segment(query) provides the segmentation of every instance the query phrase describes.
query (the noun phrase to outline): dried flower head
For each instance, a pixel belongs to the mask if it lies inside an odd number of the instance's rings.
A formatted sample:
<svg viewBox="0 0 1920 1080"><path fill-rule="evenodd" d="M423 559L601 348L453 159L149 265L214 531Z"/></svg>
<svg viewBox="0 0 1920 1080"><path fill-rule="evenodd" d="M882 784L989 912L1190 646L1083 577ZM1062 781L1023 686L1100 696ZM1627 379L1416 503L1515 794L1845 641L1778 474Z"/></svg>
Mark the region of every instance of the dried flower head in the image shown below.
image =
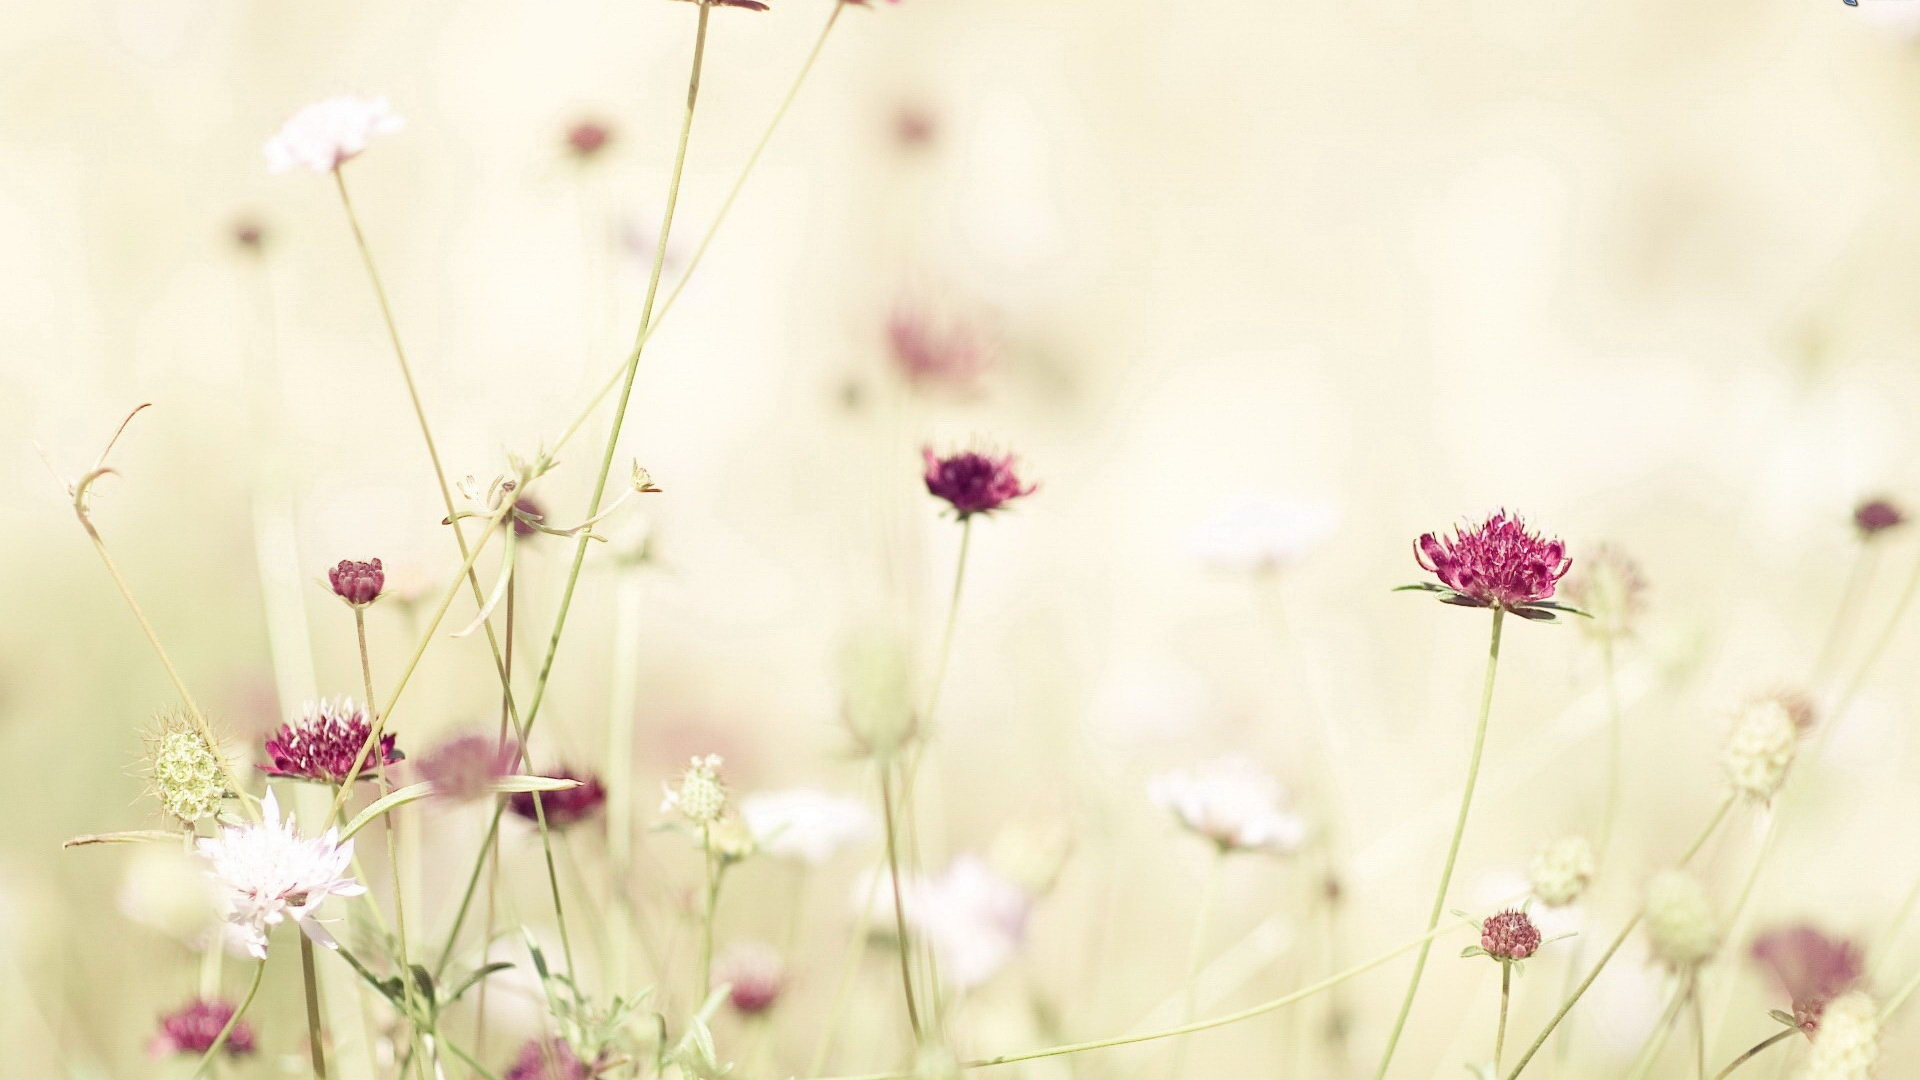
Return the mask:
<svg viewBox="0 0 1920 1080"><path fill-rule="evenodd" d="M862 841L878 832L874 813L864 800L812 788L797 788L789 790L757 793L742 798L739 812L759 849L779 858L795 860L810 865L821 865L845 847Z"/></svg>
<svg viewBox="0 0 1920 1080"><path fill-rule="evenodd" d="M224 886L228 922L250 955L265 959L269 930L290 917L312 941L330 949L337 945L316 916L320 905L331 896L357 896L366 890L346 874L352 857L352 841L339 842L335 828L318 838L302 838L290 819L283 821L271 789L262 801L263 821L224 827L218 835L197 840L196 851L209 862L214 878Z"/></svg>
<svg viewBox="0 0 1920 1080"><path fill-rule="evenodd" d="M392 733L382 733L377 748L367 753L357 774L349 775L372 731L366 715L352 699L343 697L307 703L298 721L283 726L263 744L270 763L259 767L270 776L332 784L371 779L380 769L403 759Z"/></svg>
<svg viewBox="0 0 1920 1080"><path fill-rule="evenodd" d="M759 1015L772 1007L781 995L786 983L786 969L779 951L770 945L758 942L739 942L728 947L715 962L714 984L729 986L728 1001L732 1008L745 1015Z"/></svg>
<svg viewBox="0 0 1920 1080"><path fill-rule="evenodd" d="M695 756L682 775L678 789L663 782L662 814L677 812L685 822L696 827L704 827L719 821L727 806L727 791L719 772L723 762L719 755Z"/></svg>
<svg viewBox="0 0 1920 1080"><path fill-rule="evenodd" d="M1530 862L1528 876L1532 894L1548 907L1564 907L1577 901L1590 884L1596 870L1596 857L1592 846L1584 836L1572 835L1554 840L1541 849Z"/></svg>
<svg viewBox="0 0 1920 1080"><path fill-rule="evenodd" d="M329 570L328 576L333 592L350 606L363 607L377 600L384 589L385 575L380 558L367 561L343 560Z"/></svg>
<svg viewBox="0 0 1920 1080"><path fill-rule="evenodd" d="M1240 497L1216 506L1190 538L1189 549L1195 557L1213 569L1231 573L1254 574L1274 573L1287 569L1327 541L1336 529L1339 514L1330 503L1271 496L1254 495Z"/></svg>
<svg viewBox="0 0 1920 1080"><path fill-rule="evenodd" d="M583 160L592 158L604 150L611 138L610 126L596 120L586 119L570 125L564 135L568 151L576 157Z"/></svg>
<svg viewBox="0 0 1920 1080"><path fill-rule="evenodd" d="M1794 759L1802 729L1786 702L1776 694L1750 701L1737 716L1723 752L1722 763L1727 779L1737 794L1754 802L1766 803L1778 792Z"/></svg>
<svg viewBox="0 0 1920 1080"><path fill-rule="evenodd" d="M1852 515L1855 528L1861 540L1870 540L1882 533L1904 524L1908 518L1895 504L1884 498L1873 498L1858 505Z"/></svg>
<svg viewBox="0 0 1920 1080"><path fill-rule="evenodd" d="M1808 1055L1804 1080L1873 1080L1879 1060L1880 1019L1877 1006L1867 994L1855 990L1836 999L1827 1006Z"/></svg>
<svg viewBox="0 0 1920 1080"><path fill-rule="evenodd" d="M1657 875L1648 885L1645 904L1645 923L1655 955L1674 970L1690 970L1712 957L1721 942L1722 930L1719 919L1703 885L1696 879L1682 871L1670 870Z"/></svg>
<svg viewBox="0 0 1920 1080"><path fill-rule="evenodd" d="M1552 602L1558 582L1572 566L1564 542L1538 534L1517 517L1500 510L1477 525L1455 527L1452 537L1428 532L1415 541L1416 562L1438 578L1439 582L1402 587L1440 593L1444 602L1461 606L1502 609L1532 620L1553 621L1557 612L1574 610Z"/></svg>
<svg viewBox="0 0 1920 1080"><path fill-rule="evenodd" d="M279 173L299 165L323 173L336 169L365 150L372 135L399 131L405 122L392 112L387 100L341 96L307 106L295 114L265 145L265 153L271 170Z"/></svg>
<svg viewBox="0 0 1920 1080"><path fill-rule="evenodd" d="M471 801L484 797L492 791L495 783L508 774L513 765L514 751L494 737L475 733L457 737L442 743L416 761L415 767L423 779L433 784L435 796L458 801Z"/></svg>
<svg viewBox="0 0 1920 1080"><path fill-rule="evenodd" d="M1224 851L1264 851L1284 853L1296 850L1304 841L1307 829L1303 819L1286 808L1287 792L1280 782L1246 757L1228 756L1189 770L1180 770L1157 776L1149 783L1149 796L1155 803L1172 812L1183 826L1215 843Z"/></svg>
<svg viewBox="0 0 1920 1080"><path fill-rule="evenodd" d="M601 1067L589 1065L581 1060L571 1045L562 1038L531 1039L523 1045L513 1064L505 1074L504 1080L591 1080L601 1072Z"/></svg>
<svg viewBox="0 0 1920 1080"><path fill-rule="evenodd" d="M923 448L924 482L930 494L949 503L958 517L965 519L975 514L989 514L1003 508L1014 499L1032 494L1037 488L1036 484L1024 483L1017 474L1015 457L1011 454L997 455L973 451L958 452L942 457L929 448Z"/></svg>
<svg viewBox="0 0 1920 1080"><path fill-rule="evenodd" d="M1829 1002L1856 987L1866 973L1862 951L1851 942L1827 936L1815 928L1804 925L1762 934L1754 943L1750 952L1754 960L1768 969L1783 990L1789 995L1794 1022L1805 1031L1815 1031Z"/></svg>
<svg viewBox="0 0 1920 1080"><path fill-rule="evenodd" d="M228 792L225 776L215 752L192 722L177 713L169 712L161 715L155 728L148 736L146 770L152 792L167 813L182 822L189 824L215 816Z"/></svg>
<svg viewBox="0 0 1920 1080"><path fill-rule="evenodd" d="M1503 962L1521 961L1529 957L1540 947L1542 934L1525 910L1509 909L1484 919L1481 928L1480 946L1490 957Z"/></svg>
<svg viewBox="0 0 1920 1080"><path fill-rule="evenodd" d="M204 1055L213 1045L234 1014L235 1006L228 1001L216 999L197 999L160 1017L158 1030L148 1045L149 1056L158 1059L179 1055ZM243 1020L233 1025L222 1051L227 1057L236 1059L250 1055L255 1051L254 1033L249 1025Z"/></svg>
<svg viewBox="0 0 1920 1080"><path fill-rule="evenodd" d="M1585 555L1581 561L1581 570L1565 580L1565 592L1572 603L1592 617L1581 626L1597 637L1616 639L1632 636L1645 609L1647 584L1638 563L1619 548L1603 543Z"/></svg>
<svg viewBox="0 0 1920 1080"><path fill-rule="evenodd" d="M539 792L514 792L508 796L507 807L512 813L530 822L537 822L543 813L548 828L566 828L594 816L602 810L606 800L606 791L599 778L590 772L578 771L564 765L547 771L548 776L578 781L578 786L562 790Z"/></svg>
<svg viewBox="0 0 1920 1080"><path fill-rule="evenodd" d="M892 366L911 385L917 388L939 388L971 390L987 365L987 349L983 333L971 322L955 316L942 321L925 308L902 303L896 306L886 322L885 333Z"/></svg>

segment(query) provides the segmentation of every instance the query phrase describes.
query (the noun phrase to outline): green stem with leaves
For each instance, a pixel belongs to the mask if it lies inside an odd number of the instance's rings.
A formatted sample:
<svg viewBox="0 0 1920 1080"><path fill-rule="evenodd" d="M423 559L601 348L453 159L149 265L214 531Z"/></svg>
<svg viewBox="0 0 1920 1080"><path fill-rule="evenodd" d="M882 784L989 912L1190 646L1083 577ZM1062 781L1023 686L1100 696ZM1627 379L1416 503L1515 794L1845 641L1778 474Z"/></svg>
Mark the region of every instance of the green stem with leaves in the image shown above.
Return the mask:
<svg viewBox="0 0 1920 1080"><path fill-rule="evenodd" d="M1446 898L1466 827L1481 765L1497 670L1505 609L1495 607L1492 613L1489 649L1480 708L1466 780L1458 813L1440 878L1431 907L1427 928L1429 933L1436 929L1446 906ZM1431 939L1419 949L1403 1001L1374 1076L1375 1080L1382 1080L1386 1075L1416 998L1431 947Z"/></svg>

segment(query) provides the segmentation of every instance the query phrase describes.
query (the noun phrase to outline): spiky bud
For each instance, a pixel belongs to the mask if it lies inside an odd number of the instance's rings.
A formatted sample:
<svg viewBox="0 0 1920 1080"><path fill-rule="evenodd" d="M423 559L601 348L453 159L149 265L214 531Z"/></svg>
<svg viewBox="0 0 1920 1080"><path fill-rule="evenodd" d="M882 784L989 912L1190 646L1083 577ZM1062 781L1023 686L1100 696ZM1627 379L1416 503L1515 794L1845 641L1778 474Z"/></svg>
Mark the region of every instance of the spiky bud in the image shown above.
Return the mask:
<svg viewBox="0 0 1920 1080"><path fill-rule="evenodd" d="M727 807L727 792L719 773L723 763L720 756L712 754L693 758L683 774L678 788L663 784L664 794L661 813L677 812L688 824L698 827L709 826L720 820Z"/></svg>
<svg viewBox="0 0 1920 1080"><path fill-rule="evenodd" d="M1767 802L1776 794L1784 782L1796 752L1801 726L1785 701L1777 695L1754 700L1739 713L1723 753L1722 763L1727 779L1737 794L1754 802Z"/></svg>
<svg viewBox="0 0 1920 1080"><path fill-rule="evenodd" d="M1563 907L1576 902L1589 886L1596 871L1596 857L1591 844L1583 836L1571 835L1554 840L1541 849L1529 863L1529 881L1533 895L1548 907Z"/></svg>
<svg viewBox="0 0 1920 1080"><path fill-rule="evenodd" d="M1865 993L1853 992L1837 998L1827 1006L1812 1042L1805 1074L1806 1080L1871 1080L1879 1057L1880 1024L1876 1005Z"/></svg>
<svg viewBox="0 0 1920 1080"><path fill-rule="evenodd" d="M189 824L215 816L227 791L225 776L215 752L192 723L176 713L163 714L148 741L148 777L153 793L168 814L184 823Z"/></svg>
<svg viewBox="0 0 1920 1080"><path fill-rule="evenodd" d="M1721 942L1722 930L1718 916L1704 886L1696 879L1682 871L1670 870L1657 875L1648 885L1645 908L1645 921L1650 942L1657 957L1675 970L1691 970L1712 957Z"/></svg>

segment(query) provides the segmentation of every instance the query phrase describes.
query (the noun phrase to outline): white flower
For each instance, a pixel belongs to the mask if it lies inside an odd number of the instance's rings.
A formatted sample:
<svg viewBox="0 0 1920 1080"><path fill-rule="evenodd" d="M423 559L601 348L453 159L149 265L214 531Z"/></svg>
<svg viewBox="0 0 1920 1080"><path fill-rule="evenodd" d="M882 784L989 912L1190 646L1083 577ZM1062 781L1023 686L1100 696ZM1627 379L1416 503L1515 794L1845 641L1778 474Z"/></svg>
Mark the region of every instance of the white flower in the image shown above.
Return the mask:
<svg viewBox="0 0 1920 1080"><path fill-rule="evenodd" d="M1755 802L1767 802L1778 792L1794 759L1801 728L1786 703L1777 697L1770 696L1753 701L1741 713L1726 745L1723 756L1723 769L1736 793Z"/></svg>
<svg viewBox="0 0 1920 1080"><path fill-rule="evenodd" d="M1553 841L1540 850L1529 864L1528 873L1531 891L1545 906L1558 908L1572 904L1585 892L1596 871L1596 856L1591 844L1582 836L1570 835Z"/></svg>
<svg viewBox="0 0 1920 1080"><path fill-rule="evenodd" d="M1232 755L1189 770L1180 770L1158 776L1149 782L1149 795L1155 803L1171 811L1184 826L1227 850L1266 850L1284 853L1296 850L1305 840L1307 826L1301 817L1286 810L1286 790L1282 784L1247 758Z"/></svg>
<svg viewBox="0 0 1920 1080"><path fill-rule="evenodd" d="M1853 991L1830 1002L1822 1013L1808 1056L1805 1080L1871 1080L1879 1057L1879 1018L1875 1003L1863 993Z"/></svg>
<svg viewBox="0 0 1920 1080"><path fill-rule="evenodd" d="M1674 970L1689 970L1710 959L1719 947L1723 934L1720 920L1704 887L1699 881L1683 871L1669 870L1654 877L1647 887L1644 920L1655 955Z"/></svg>
<svg viewBox="0 0 1920 1080"><path fill-rule="evenodd" d="M660 813L678 812L691 826L704 827L717 822L725 812L728 794L719 773L724 761L719 755L694 756L682 775L680 787L676 789L663 781L663 798Z"/></svg>
<svg viewBox="0 0 1920 1080"><path fill-rule="evenodd" d="M283 172L295 166L303 166L322 173L332 171L365 150L371 136L399 131L404 125L403 119L392 113L387 100L339 96L307 106L298 111L263 147L272 172Z"/></svg>
<svg viewBox="0 0 1920 1080"><path fill-rule="evenodd" d="M903 877L899 883L899 895L910 931L923 937L933 947L943 980L956 990L965 991L983 984L1015 956L1024 942L1034 899L1031 893L993 868L982 856L963 853L936 877ZM890 933L896 922L892 881L884 869L861 876L854 891L855 906L864 907L871 926Z"/></svg>
<svg viewBox="0 0 1920 1080"><path fill-rule="evenodd" d="M749 795L741 801L740 813L759 848L772 855L815 865L825 862L841 849L875 834L874 814L861 800L813 788L797 788Z"/></svg>
<svg viewBox="0 0 1920 1080"><path fill-rule="evenodd" d="M269 791L262 804L264 821L225 827L218 835L197 841L197 852L210 863L213 876L224 886L228 921L244 935L248 951L257 958L266 958L269 929L291 917L314 942L331 949L337 945L316 917L319 906L331 896L354 896L365 892L364 887L345 875L352 856L352 842L339 842L334 828L318 839L300 837L291 819L282 822L275 796Z"/></svg>
<svg viewBox="0 0 1920 1080"><path fill-rule="evenodd" d="M1251 494L1220 503L1195 531L1187 544L1192 555L1214 569L1242 573L1271 572L1289 567L1326 541L1337 527L1338 514L1330 504Z"/></svg>

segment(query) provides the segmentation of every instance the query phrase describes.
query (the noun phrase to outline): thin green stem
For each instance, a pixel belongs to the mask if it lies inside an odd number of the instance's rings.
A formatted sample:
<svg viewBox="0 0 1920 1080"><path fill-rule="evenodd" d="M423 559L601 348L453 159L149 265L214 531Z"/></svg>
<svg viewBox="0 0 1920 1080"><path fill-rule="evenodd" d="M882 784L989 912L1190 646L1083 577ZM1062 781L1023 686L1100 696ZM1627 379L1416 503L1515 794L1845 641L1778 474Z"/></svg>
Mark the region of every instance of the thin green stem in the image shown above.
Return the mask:
<svg viewBox="0 0 1920 1080"><path fill-rule="evenodd" d="M701 827L702 849L705 871L704 899L701 923L699 982L692 1000L697 1003L704 1000L713 987L712 973L714 953L715 927L721 872L713 850L711 825Z"/></svg>
<svg viewBox="0 0 1920 1080"><path fill-rule="evenodd" d="M1687 991L1685 987L1675 987L1666 1007L1639 1050L1627 1075L1627 1080L1644 1080L1665 1049L1681 1010L1686 1004Z"/></svg>
<svg viewBox="0 0 1920 1080"><path fill-rule="evenodd" d="M871 925L872 911L884 870L882 864L870 876L840 968L833 997L806 1075L817 1076L821 1074L833 1046L836 1033L844 1013L849 990Z"/></svg>
<svg viewBox="0 0 1920 1080"><path fill-rule="evenodd" d="M1509 1011L1511 992L1512 963L1501 961L1501 994L1493 1056L1493 1073L1498 1074L1502 1058Z"/></svg>
<svg viewBox="0 0 1920 1080"><path fill-rule="evenodd" d="M1706 1071L1706 1033L1697 973L1691 977L1687 995L1695 1040L1696 1074L1697 1080L1707 1080Z"/></svg>
<svg viewBox="0 0 1920 1080"><path fill-rule="evenodd" d="M303 931L300 935L300 944L305 1007L310 1047L310 1058L314 1080L326 1080L327 1074L323 1032L320 1014L320 1001L312 940Z"/></svg>
<svg viewBox="0 0 1920 1080"><path fill-rule="evenodd" d="M948 610L927 703L923 711L921 721L923 725L930 725L934 717L949 666L968 561L973 515L961 517L961 537L949 600Z"/></svg>
<svg viewBox="0 0 1920 1080"><path fill-rule="evenodd" d="M1458 928L1450 926L1440 928L1309 986L1236 1012L1148 1033L1054 1046L1038 1050L1000 1055L961 1062L963 1069L977 1069L1079 1053L1178 1037L1243 1022L1314 997L1353 978L1379 967ZM826 1080L910 1080L912 1073L882 1072L830 1078Z"/></svg>
<svg viewBox="0 0 1920 1080"><path fill-rule="evenodd" d="M1714 1075L1713 1080L1723 1080L1749 1061L1753 1059L1771 1047L1798 1033L1799 1029L1792 1027L1783 1027L1780 1031L1759 1042L1742 1053Z"/></svg>
<svg viewBox="0 0 1920 1080"><path fill-rule="evenodd" d="M1601 820L1595 847L1595 867L1604 866L1615 828L1623 783L1624 737L1623 711L1618 692L1614 637L1610 633L1602 638L1603 683L1608 715L1607 779Z"/></svg>
<svg viewBox="0 0 1920 1080"><path fill-rule="evenodd" d="M907 1012L916 1045L921 1042L923 1035L914 987L910 961L911 939L908 934L900 871L891 774L893 765L889 759L878 762L880 778L880 796L882 805L889 879L892 894L900 969Z"/></svg>
<svg viewBox="0 0 1920 1080"><path fill-rule="evenodd" d="M213 1041L199 1059L190 1080L197 1080L208 1073L215 1061L225 1048L233 1032L252 1004L262 983L266 962L263 958L256 966L247 991Z"/></svg>
<svg viewBox="0 0 1920 1080"><path fill-rule="evenodd" d="M1496 606L1492 614L1488 659L1485 671L1482 696L1467 776L1457 817L1439 883L1431 906L1427 929L1430 933L1436 928L1445 909L1446 898L1468 820L1482 760L1497 670L1505 610ZM1430 941L1420 948L1402 1004L1373 1079L1382 1080L1387 1073L1415 1001L1431 946Z"/></svg>
<svg viewBox="0 0 1920 1080"><path fill-rule="evenodd" d="M1209 923L1225 853L1225 849L1216 847L1207 865L1197 903L1194 927L1191 938L1185 988L1185 1000L1182 1023L1191 1023L1196 1019L1198 1008L1198 986L1204 963ZM1168 1075L1171 1080L1178 1080L1184 1071L1188 1041L1182 1038L1175 1042Z"/></svg>
<svg viewBox="0 0 1920 1080"><path fill-rule="evenodd" d="M504 756L511 722L511 702L510 685L512 673L518 581L517 574L507 581L503 634L505 667L508 673L509 687L503 688L502 705L495 751ZM490 948L496 925L496 903L499 874L498 831L490 832L492 843L482 850L479 863L486 866L488 880L484 914L482 948L483 954ZM476 991L475 1053L483 1057L487 1051L488 993L488 980L482 980Z"/></svg>
<svg viewBox="0 0 1920 1080"><path fill-rule="evenodd" d="M1593 984L1644 917L1644 907L1640 907L1609 944L1593 967L1564 1001L1511 1071L1506 1074L1505 1080L1516 1080L1547 1040ZM1725 821L1735 803L1735 796L1728 795L1678 860L1677 866L1684 868Z"/></svg>

